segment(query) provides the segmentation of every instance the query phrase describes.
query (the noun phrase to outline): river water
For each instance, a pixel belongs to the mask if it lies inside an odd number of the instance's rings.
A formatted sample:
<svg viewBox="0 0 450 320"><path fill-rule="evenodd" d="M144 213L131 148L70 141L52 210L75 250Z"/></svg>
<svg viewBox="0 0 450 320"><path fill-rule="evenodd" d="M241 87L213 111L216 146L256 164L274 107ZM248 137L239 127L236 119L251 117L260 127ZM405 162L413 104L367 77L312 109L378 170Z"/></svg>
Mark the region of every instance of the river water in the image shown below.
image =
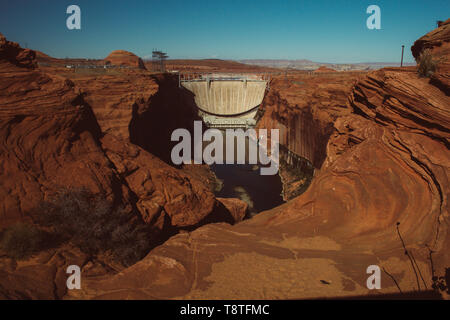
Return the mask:
<svg viewBox="0 0 450 320"><path fill-rule="evenodd" d="M249 212L251 216L262 211L270 209L284 203L283 199L281 195L282 191L282 183L279 175L260 175L259 168L257 165L248 165L250 164L238 165L215 164L210 166L213 171L222 184L221 190L216 192L216 196L221 197L233 197L238 198L246 202L249 206Z"/></svg>
<svg viewBox="0 0 450 320"><path fill-rule="evenodd" d="M260 175L260 166L252 164L214 164L209 166L215 174L219 181L217 189L215 193L217 197L232 198L238 198L246 202L249 206L249 212L250 216L277 206L285 202L282 197L282 183L279 174L271 175ZM246 140L246 163L248 163L248 137ZM235 139L234 149L235 159L237 151L236 141ZM226 157L226 146L225 144L223 154L224 160ZM223 130L224 143L226 144L225 133ZM203 148L210 143L205 142Z"/></svg>

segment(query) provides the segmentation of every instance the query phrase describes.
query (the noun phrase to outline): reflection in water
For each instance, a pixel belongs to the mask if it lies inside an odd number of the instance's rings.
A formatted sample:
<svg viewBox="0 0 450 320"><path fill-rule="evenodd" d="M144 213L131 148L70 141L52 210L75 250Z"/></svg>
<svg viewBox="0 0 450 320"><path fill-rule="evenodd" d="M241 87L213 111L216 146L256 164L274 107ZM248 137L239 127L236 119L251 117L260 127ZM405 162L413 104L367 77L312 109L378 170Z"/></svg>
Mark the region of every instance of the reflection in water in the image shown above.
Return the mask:
<svg viewBox="0 0 450 320"><path fill-rule="evenodd" d="M278 206L284 202L281 195L282 189L282 184L279 175L266 175L264 176L259 174L259 166L255 165L227 165L225 164L221 165L215 164L210 167L216 175L222 182L222 189L215 194L219 197L233 197L238 198L246 202L249 206L249 211L251 215Z"/></svg>
<svg viewBox="0 0 450 320"><path fill-rule="evenodd" d="M279 205L284 202L281 195L282 191L282 183L279 175L260 175L260 166L253 164L249 164L249 137L245 138L245 152L246 164L214 164L210 166L212 170L221 183L221 188L216 191L216 196L219 197L231 198L232 197L241 199L248 204L250 216L262 211L270 209ZM223 155L224 163L226 158L226 146L225 131L221 130L224 144ZM237 138L234 141L234 163L237 163ZM205 141L203 145L203 149L210 143Z"/></svg>
<svg viewBox="0 0 450 320"><path fill-rule="evenodd" d="M246 164L212 164L210 167L220 181L218 190L215 193L217 197L232 198L238 198L246 202L249 206L249 212L251 216L255 214L275 207L283 203L283 183L280 177L280 173L273 175L260 175L260 165L248 164L249 142L249 138L246 136L245 146ZM285 183L285 188L284 192L285 198L292 198L287 195L297 195L305 191L311 181L313 173L312 165L306 160L295 156L285 148L280 147L280 170ZM234 140L234 153L235 163L237 162L237 139ZM224 138L223 158L226 159L226 139ZM203 149L211 142L203 141ZM221 130L223 136L225 136L225 132Z"/></svg>

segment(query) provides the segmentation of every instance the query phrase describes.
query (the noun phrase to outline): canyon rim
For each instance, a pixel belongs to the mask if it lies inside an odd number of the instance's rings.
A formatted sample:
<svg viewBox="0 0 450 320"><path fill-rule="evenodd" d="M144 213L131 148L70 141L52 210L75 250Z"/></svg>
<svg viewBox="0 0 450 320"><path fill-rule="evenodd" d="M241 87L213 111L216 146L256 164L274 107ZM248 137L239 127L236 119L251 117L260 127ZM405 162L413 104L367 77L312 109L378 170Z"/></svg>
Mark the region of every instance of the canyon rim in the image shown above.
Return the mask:
<svg viewBox="0 0 450 320"><path fill-rule="evenodd" d="M243 299L382 298L431 292L447 300L450 259L449 212L450 166L450 18L416 40L410 50L419 65L362 70L338 71L325 64L313 71L211 59L174 59L165 61L164 70L155 70L155 62L142 59L130 51L114 50L103 59L54 58L42 52L26 48L0 34L0 299ZM240 184L233 185L233 192L224 197L218 191L231 180L218 178L218 170L189 156L179 162L170 157L178 141L171 136L179 127L189 133L215 125L217 132L235 124L279 133L279 157L278 188L270 185L257 197ZM214 90L236 103L244 93L253 96L243 110L222 107L205 111L198 106L202 92L207 102ZM366 286L368 266L376 265L381 269L381 287L373 291ZM79 289L67 289L67 267L80 266L82 283ZM259 168L256 164L224 174L249 176ZM430 56L434 72L420 75L422 59ZM256 202L269 197L263 193L278 193L262 211ZM264 183L257 176L251 183L261 188ZM188 89L197 84L198 91Z"/></svg>

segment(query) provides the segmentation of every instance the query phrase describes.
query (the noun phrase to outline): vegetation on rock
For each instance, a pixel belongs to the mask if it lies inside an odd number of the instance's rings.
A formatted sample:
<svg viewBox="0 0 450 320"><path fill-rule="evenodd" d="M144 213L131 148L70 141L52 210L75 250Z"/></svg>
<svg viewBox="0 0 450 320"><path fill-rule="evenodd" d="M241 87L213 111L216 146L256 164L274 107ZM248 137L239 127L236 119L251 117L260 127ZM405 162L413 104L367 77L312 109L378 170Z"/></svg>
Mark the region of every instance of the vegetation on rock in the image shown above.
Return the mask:
<svg viewBox="0 0 450 320"><path fill-rule="evenodd" d="M433 56L430 50L426 48L420 55L417 59L418 71L418 72L421 77L429 77L437 70L437 66L439 62L439 60L433 58Z"/></svg>
<svg viewBox="0 0 450 320"><path fill-rule="evenodd" d="M69 241L86 253L90 254L109 253L117 260L125 265L129 265L144 257L151 247L151 240L149 227L136 219L131 219L130 214L123 208L119 207L115 208L112 203L106 200L100 195L96 195L85 189L71 188L64 188L50 201L43 202L39 208L40 214L39 224L52 230L53 235L60 237L64 241Z"/></svg>
<svg viewBox="0 0 450 320"><path fill-rule="evenodd" d="M5 229L0 236L0 248L10 257L18 260L25 259L32 255L34 253L42 249L45 241L45 233L33 225L25 223L18 223Z"/></svg>

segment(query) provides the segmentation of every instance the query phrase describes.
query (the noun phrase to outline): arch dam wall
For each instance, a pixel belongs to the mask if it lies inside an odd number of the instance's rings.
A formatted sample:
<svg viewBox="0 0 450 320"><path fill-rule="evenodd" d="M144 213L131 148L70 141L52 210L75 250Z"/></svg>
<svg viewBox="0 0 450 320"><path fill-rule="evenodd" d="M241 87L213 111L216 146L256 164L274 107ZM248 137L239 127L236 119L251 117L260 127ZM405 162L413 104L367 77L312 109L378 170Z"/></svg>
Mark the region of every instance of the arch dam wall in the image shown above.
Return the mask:
<svg viewBox="0 0 450 320"><path fill-rule="evenodd" d="M265 75L246 75L202 74L200 75L180 75L180 85L193 93L196 104L204 121L208 126L215 127L239 127L243 126L247 127L256 125L255 118L258 108L262 102L266 91L269 80Z"/></svg>

